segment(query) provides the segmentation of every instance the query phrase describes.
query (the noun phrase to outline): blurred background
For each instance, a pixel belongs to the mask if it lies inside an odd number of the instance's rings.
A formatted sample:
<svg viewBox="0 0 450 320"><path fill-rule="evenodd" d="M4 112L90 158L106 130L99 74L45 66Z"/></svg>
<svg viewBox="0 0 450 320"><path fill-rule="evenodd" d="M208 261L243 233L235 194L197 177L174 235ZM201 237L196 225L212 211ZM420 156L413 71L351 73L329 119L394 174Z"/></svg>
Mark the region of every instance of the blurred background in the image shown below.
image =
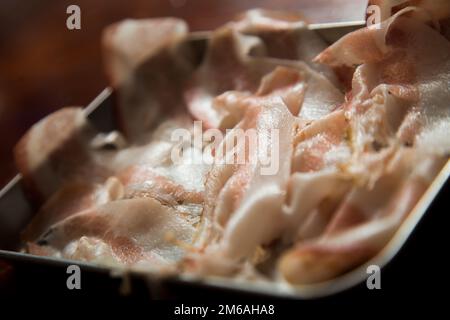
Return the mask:
<svg viewBox="0 0 450 320"><path fill-rule="evenodd" d="M102 66L100 40L102 29L109 24L125 18L140 18L164 16L173 16L185 19L193 31L208 30L217 27L242 11L257 7L281 10L301 10L309 22L333 22L362 19L366 0L126 0L0 0L0 188L16 173L12 158L12 149L19 138L31 125L46 115L59 108L72 105L85 106L107 85ZM67 14L66 10L69 5L78 5L81 9L81 30L67 30L66 25Z"/></svg>

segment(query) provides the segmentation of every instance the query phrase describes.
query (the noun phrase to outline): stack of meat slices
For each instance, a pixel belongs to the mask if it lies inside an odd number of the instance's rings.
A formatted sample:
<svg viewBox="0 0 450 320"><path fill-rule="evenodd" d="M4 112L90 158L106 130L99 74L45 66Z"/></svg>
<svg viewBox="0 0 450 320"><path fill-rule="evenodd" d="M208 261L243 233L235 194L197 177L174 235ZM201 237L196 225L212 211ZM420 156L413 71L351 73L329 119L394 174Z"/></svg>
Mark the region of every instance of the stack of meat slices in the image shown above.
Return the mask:
<svg viewBox="0 0 450 320"><path fill-rule="evenodd" d="M178 19L126 20L106 29L103 40L107 73L117 94L117 122L120 132L100 133L91 125L80 108L65 108L49 116L31 128L16 147L16 161L29 195L40 209L22 235L29 253L163 272L185 272L201 275L248 276L300 284L325 281L351 270L377 254L389 241L447 160L450 153L450 44L441 25L448 16L448 2L415 1L418 6L397 8L393 15L379 24L353 32L329 47L295 14L253 9L211 33L202 62L195 64L186 24ZM245 155L242 163L202 162L206 148L212 157L234 138L234 133L253 130L264 149L236 148ZM194 134L193 120L202 121L203 130L211 129L224 134L224 139L213 148L207 148L214 142L207 139L183 147L189 156L178 162L173 161L172 153L177 144L171 134L179 128ZM267 158L273 159L277 159L275 170L264 173ZM447 10L436 9L433 2Z"/></svg>

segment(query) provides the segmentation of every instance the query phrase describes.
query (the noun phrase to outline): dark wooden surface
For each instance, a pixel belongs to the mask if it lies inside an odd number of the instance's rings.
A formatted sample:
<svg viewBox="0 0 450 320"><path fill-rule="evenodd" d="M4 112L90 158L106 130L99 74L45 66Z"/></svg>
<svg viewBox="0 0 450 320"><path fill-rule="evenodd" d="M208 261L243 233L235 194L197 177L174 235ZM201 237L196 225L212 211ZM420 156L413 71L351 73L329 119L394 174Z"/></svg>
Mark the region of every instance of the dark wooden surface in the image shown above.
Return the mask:
<svg viewBox="0 0 450 320"><path fill-rule="evenodd" d="M192 30L207 30L218 26L232 17L237 13L250 8L259 7L283 10L301 10L310 22L344 21L362 15L355 4L365 0L126 0L0 0L0 187L16 173L11 157L12 147L29 126L47 114L61 107L71 105L85 105L107 85L103 74L99 39L104 26L125 18L140 18L162 16L174 16L183 18L188 22ZM82 30L70 31L66 28L66 8L72 4L80 5L82 16Z"/></svg>

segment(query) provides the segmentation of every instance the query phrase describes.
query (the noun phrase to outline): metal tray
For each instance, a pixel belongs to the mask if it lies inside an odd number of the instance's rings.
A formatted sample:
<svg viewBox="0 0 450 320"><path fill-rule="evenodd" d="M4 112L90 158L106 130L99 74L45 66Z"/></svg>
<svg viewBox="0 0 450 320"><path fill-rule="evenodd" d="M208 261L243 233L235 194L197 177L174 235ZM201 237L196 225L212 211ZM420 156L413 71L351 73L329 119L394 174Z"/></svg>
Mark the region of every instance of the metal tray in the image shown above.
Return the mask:
<svg viewBox="0 0 450 320"><path fill-rule="evenodd" d="M365 264L350 272L330 281L313 285L294 286L278 283L263 283L213 277L197 278L185 275L172 276L168 277L149 272L137 272L119 268L112 269L84 262L36 256L19 252L20 248L20 233L33 216L35 210L28 201L20 185L21 178L19 174L0 191L0 260L4 260L20 270L43 270L48 275L56 272L54 268L61 269L73 264L79 265L84 275L88 274L92 281L103 279L100 286L111 289L111 284L117 291L121 283L130 279L147 295L154 298L189 296L192 291L203 292L202 297L207 291L222 295L226 293L232 296L236 294L253 297L261 296L277 298L310 299L331 296L345 296L350 292L360 292L366 290L367 268L370 264L379 266L384 270L407 244L421 220L436 204L438 194L444 190L448 184L450 173L450 162L449 160L388 244L379 254ZM107 88L86 107L85 111L87 116L98 129L106 132L114 129L113 110L115 99L113 91ZM398 260L392 263L399 265Z"/></svg>

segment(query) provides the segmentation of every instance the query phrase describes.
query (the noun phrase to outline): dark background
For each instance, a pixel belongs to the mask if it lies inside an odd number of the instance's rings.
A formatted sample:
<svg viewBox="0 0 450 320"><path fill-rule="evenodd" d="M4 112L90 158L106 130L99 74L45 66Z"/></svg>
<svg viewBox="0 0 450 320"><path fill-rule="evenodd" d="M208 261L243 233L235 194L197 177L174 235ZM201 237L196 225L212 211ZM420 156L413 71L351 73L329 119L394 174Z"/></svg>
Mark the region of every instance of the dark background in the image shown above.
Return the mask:
<svg viewBox="0 0 450 320"><path fill-rule="evenodd" d="M74 105L84 106L98 94L107 84L102 67L100 43L101 31L106 25L125 18L139 18L165 16L174 16L183 18L189 23L191 30L207 30L217 27L231 18L237 13L250 8L259 7L281 10L301 10L310 22L333 22L360 18L362 13L356 7L367 0L125 0L0 0L0 188L16 173L12 160L12 149L14 145L27 128L44 116L58 108ZM69 31L66 27L67 7L73 4L80 6L82 30Z"/></svg>

